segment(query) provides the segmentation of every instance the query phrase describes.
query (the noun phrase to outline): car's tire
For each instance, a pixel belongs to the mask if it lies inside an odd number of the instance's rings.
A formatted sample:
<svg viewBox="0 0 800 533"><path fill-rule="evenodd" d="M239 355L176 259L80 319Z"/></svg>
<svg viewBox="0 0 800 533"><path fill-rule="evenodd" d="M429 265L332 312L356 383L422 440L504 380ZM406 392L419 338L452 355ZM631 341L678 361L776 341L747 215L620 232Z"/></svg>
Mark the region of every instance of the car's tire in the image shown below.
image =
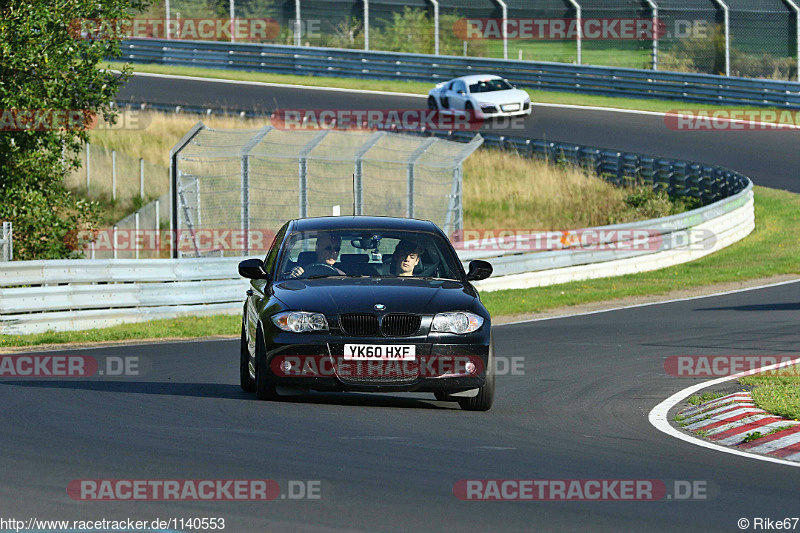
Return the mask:
<svg viewBox="0 0 800 533"><path fill-rule="evenodd" d="M247 340L245 332L245 327L243 322L242 326L240 346L240 385L243 391L248 392L254 392L256 388L255 380L250 376L248 367L249 363L249 353Z"/></svg>
<svg viewBox="0 0 800 533"><path fill-rule="evenodd" d="M494 357L493 355L494 349L493 339L490 339L489 352L486 368L486 380L484 386L480 388L477 396L466 398L459 398L458 402L461 409L469 411L488 411L492 406L494 398L495 388Z"/></svg>
<svg viewBox="0 0 800 533"><path fill-rule="evenodd" d="M465 111L469 111L474 110L474 107L470 101L467 101L465 104Z"/></svg>
<svg viewBox="0 0 800 533"><path fill-rule="evenodd" d="M428 99L428 109L433 110L438 110L439 108L435 98L431 95Z"/></svg>
<svg viewBox="0 0 800 533"><path fill-rule="evenodd" d="M255 391L258 399L268 401L279 399L274 382L274 377L269 367L266 357L266 348L260 325L257 329L255 350L256 368Z"/></svg>
<svg viewBox="0 0 800 533"><path fill-rule="evenodd" d="M453 401L453 400L449 398L446 392L434 392L434 397L435 395L436 400L441 401Z"/></svg>

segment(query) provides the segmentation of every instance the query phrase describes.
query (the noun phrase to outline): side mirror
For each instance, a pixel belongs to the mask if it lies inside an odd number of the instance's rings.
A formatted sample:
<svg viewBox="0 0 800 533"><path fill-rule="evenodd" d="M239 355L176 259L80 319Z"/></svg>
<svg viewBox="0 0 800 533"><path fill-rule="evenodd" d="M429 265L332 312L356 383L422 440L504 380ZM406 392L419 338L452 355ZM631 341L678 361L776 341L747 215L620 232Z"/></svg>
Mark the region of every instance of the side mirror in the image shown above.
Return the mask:
<svg viewBox="0 0 800 533"><path fill-rule="evenodd" d="M492 265L486 261L480 260L474 260L469 263L469 270L467 274L467 281L479 281L490 277L493 271Z"/></svg>
<svg viewBox="0 0 800 533"><path fill-rule="evenodd" d="M239 263L238 268L239 274L243 277L251 279L269 279L269 275L265 272L264 265L261 259L255 258L247 259Z"/></svg>

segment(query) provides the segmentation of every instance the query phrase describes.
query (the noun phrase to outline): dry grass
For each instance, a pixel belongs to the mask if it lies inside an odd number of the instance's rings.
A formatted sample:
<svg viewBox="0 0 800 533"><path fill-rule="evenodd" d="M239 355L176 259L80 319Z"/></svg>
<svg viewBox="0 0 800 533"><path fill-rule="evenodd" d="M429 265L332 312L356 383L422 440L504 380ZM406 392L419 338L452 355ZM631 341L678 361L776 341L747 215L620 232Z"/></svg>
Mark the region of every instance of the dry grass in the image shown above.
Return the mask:
<svg viewBox="0 0 800 533"><path fill-rule="evenodd" d="M618 188L594 176L588 176L577 168L557 166L544 162L523 158L516 154L494 150L479 150L464 162L464 227L470 229L565 229L619 223L661 216L674 212L675 208L665 197L649 197L643 207L635 208L630 205L631 191ZM108 220L121 218L145 201L151 200L168 191L167 171L170 150L201 117L194 115L154 113L139 121L147 128L98 130L92 131L92 197L103 199L114 213L109 213ZM254 130L265 126L265 120L218 116L206 116L201 119L211 129ZM110 202L110 149L117 149L117 203ZM145 198L137 201L139 190L139 156L154 164L147 167L146 176ZM77 192L84 192L85 172L81 171L67 183ZM349 201L328 189L330 203L346 205ZM389 180L387 186L400 186L401 181ZM333 165L330 170L335 174L342 170ZM349 194L349 179L343 181ZM266 191L275 202L274 192Z"/></svg>
<svg viewBox="0 0 800 533"><path fill-rule="evenodd" d="M631 191L616 187L595 176L589 176L580 170L569 166L556 166L545 162L522 158L518 154L493 150L480 150L464 162L464 227L470 229L568 229L625 222L640 218L625 201ZM669 209L668 200L662 209L656 209L656 216L663 209Z"/></svg>

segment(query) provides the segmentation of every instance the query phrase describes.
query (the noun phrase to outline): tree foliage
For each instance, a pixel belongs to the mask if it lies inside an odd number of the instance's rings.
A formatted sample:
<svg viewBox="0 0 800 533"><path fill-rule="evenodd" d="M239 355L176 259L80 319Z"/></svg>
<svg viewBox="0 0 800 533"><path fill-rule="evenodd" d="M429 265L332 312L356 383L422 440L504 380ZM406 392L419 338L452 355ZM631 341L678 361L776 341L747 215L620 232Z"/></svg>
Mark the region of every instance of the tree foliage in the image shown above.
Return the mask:
<svg viewBox="0 0 800 533"><path fill-rule="evenodd" d="M97 205L77 198L64 188L63 180L66 174L81 165L80 152L89 135L85 129L70 127L37 127L31 122L20 128L20 117L35 112L52 118L65 111L101 114L107 121L114 122L113 96L130 73L127 69L120 77L98 68L105 57L119 55L119 42L115 40L84 40L74 30L74 22L83 19L115 19L128 18L145 7L147 0L2 0L0 4L0 111L5 119L0 130L0 220L11 221L14 226L15 259L49 259L70 257L75 253L66 242L74 229L91 229L98 219Z"/></svg>

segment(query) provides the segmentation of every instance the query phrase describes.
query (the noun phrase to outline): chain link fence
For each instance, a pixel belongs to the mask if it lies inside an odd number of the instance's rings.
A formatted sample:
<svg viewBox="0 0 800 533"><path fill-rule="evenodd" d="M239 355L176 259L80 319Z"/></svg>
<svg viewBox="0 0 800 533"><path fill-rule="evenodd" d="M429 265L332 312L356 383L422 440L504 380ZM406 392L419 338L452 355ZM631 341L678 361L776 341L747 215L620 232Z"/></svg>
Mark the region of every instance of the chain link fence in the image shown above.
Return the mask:
<svg viewBox="0 0 800 533"><path fill-rule="evenodd" d="M269 248L274 234L287 219L348 214L421 218L433 221L447 233L461 229L463 217L461 199L462 163L483 141L479 135L465 143L378 131L282 130L271 126L249 131L211 130L199 122L172 151L173 206L177 244L173 253L176 257L245 255L263 253Z"/></svg>
<svg viewBox="0 0 800 533"><path fill-rule="evenodd" d="M277 29L265 39L249 38L249 42L433 54L516 59L679 71L791 80L798 79L798 2L791 0L536 0L360 0L162 0L153 4L143 16L169 19L204 18L230 19L232 10L235 19L258 18L272 19ZM611 20L656 21L656 31L637 31L633 38L618 35L615 31L596 33L594 29ZM551 29L567 23L567 32L537 33L535 37L517 34L517 25L543 22ZM489 37L464 37L468 22L489 28ZM235 38L223 31L209 38L213 40L231 40Z"/></svg>

